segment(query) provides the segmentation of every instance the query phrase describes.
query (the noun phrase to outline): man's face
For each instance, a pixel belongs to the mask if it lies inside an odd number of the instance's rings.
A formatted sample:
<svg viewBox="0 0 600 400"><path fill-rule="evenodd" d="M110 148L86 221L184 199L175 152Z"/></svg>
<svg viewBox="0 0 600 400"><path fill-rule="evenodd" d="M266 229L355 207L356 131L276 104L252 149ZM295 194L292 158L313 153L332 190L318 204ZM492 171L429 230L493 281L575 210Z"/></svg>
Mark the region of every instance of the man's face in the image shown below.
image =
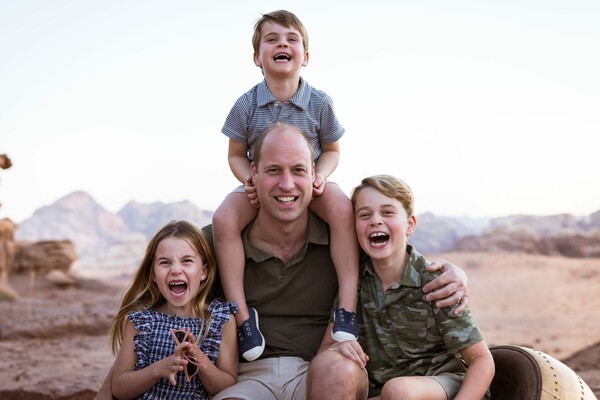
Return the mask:
<svg viewBox="0 0 600 400"><path fill-rule="evenodd" d="M252 171L260 205L260 212L264 212L282 222L293 222L306 212L312 197L314 174L310 150L302 134L291 127L284 127L282 131L271 132L265 139L262 148L259 164L252 164Z"/></svg>

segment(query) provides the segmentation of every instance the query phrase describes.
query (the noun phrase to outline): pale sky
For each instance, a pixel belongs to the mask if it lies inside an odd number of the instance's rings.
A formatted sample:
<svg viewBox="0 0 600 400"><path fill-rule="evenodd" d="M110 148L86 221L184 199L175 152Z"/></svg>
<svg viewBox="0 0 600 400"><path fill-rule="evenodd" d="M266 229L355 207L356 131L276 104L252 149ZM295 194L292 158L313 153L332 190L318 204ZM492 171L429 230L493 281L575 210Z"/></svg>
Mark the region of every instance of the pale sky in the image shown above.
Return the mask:
<svg viewBox="0 0 600 400"><path fill-rule="evenodd" d="M251 36L254 23L264 13L283 8L292 11L304 22L309 34L310 64L301 72L308 83L330 94L346 134L341 140L341 163L331 178L348 193L364 176L385 173L405 179L415 192L417 214L428 211L445 216L491 217L522 213L540 215L567 213L584 216L600 209L600 4L597 0L421 1L206 1L92 0L20 1L0 0L0 153L8 153L14 164L11 169L0 171L0 216L19 222L30 217L35 210L79 189L84 191L113 213L132 200L144 203L189 200L201 208L213 211L237 184L226 162L227 140L220 130L234 101L263 78L252 62Z"/></svg>

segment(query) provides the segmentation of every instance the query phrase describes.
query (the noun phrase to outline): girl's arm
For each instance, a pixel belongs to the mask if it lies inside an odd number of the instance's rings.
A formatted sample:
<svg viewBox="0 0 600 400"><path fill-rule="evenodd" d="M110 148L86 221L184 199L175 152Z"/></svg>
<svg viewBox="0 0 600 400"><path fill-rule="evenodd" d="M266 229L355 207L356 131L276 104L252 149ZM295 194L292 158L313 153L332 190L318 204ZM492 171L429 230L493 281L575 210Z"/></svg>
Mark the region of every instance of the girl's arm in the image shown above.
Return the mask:
<svg viewBox="0 0 600 400"><path fill-rule="evenodd" d="M461 355L467 364L468 368L462 386L454 400L478 399L482 399L490 385L495 372L495 367L493 359L488 347L484 341L480 341L460 351Z"/></svg>
<svg viewBox="0 0 600 400"><path fill-rule="evenodd" d="M219 357L214 365L207 356L195 345L192 350L193 354L200 363L198 371L198 375L204 387L209 394L213 395L230 386L237 382L238 368L238 356L237 341L235 320L232 315L229 320L223 327L222 338L219 351Z"/></svg>
<svg viewBox="0 0 600 400"><path fill-rule="evenodd" d="M339 163L340 155L340 151L339 140L334 142L321 145L321 154L315 166L315 180L313 184L313 194L317 196L321 195L324 189L325 181L334 171Z"/></svg>
<svg viewBox="0 0 600 400"><path fill-rule="evenodd" d="M236 178L243 184L245 184L247 179L251 174L250 163L247 156L247 144L233 140L234 139L229 139L228 152L228 162L231 170Z"/></svg>
<svg viewBox="0 0 600 400"><path fill-rule="evenodd" d="M127 321L121 347L115 361L112 385L112 392L114 396L120 399L128 399L136 397L149 390L160 378L164 377L170 380L172 385L176 384L175 376L177 372L182 371L187 361L183 359L181 355L184 347L189 345L186 343L182 344L175 348L175 353L140 370L135 371L135 365L137 361L133 339L138 332L133 323Z"/></svg>

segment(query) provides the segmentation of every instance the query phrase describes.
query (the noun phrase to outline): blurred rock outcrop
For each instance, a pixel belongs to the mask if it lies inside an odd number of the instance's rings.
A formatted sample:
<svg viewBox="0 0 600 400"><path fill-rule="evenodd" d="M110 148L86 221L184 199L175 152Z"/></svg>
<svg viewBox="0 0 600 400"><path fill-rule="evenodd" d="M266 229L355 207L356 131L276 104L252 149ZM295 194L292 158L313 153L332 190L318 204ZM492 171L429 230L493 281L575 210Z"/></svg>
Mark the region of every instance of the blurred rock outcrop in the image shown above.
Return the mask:
<svg viewBox="0 0 600 400"><path fill-rule="evenodd" d="M166 204L158 202L150 204L143 204L131 201L117 213L111 213L98 204L88 193L77 191L35 211L32 217L19 223L15 235L16 239L23 241L69 240L74 244L77 254L77 264L81 267L107 271L114 267L135 266L143 256L148 239L162 226L173 219L185 219L201 227L211 222L212 213L200 210L188 201Z"/></svg>
<svg viewBox="0 0 600 400"><path fill-rule="evenodd" d="M11 220L7 218L0 219L0 300L8 300L13 301L18 298L18 294L14 289L10 287L9 278L10 273L13 267L15 249L14 232L16 228L16 224Z"/></svg>
<svg viewBox="0 0 600 400"><path fill-rule="evenodd" d="M539 217L531 216L516 216L500 218L492 220L489 226L478 235L467 236L458 240L452 250L461 251L494 251L517 252L554 256L577 257L600 257L600 223L596 225L596 221L600 216L600 212L591 215L589 219L579 218L566 214Z"/></svg>
<svg viewBox="0 0 600 400"><path fill-rule="evenodd" d="M54 270L65 272L69 271L73 263L77 258L77 253L74 244L69 240L44 240L37 242L27 242L21 241L17 242L17 248L15 256L14 267L13 272L18 274L22 273L33 272L40 275L45 275Z"/></svg>

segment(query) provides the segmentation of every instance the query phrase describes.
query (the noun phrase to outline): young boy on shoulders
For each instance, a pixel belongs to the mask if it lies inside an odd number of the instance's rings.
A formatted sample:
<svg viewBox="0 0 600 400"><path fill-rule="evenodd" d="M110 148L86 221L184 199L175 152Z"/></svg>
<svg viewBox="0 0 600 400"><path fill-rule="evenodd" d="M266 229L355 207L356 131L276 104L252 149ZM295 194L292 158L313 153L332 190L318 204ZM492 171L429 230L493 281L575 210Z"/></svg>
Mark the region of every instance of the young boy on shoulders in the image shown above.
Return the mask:
<svg viewBox="0 0 600 400"><path fill-rule="evenodd" d="M239 98L228 115L222 131L229 139L228 159L230 167L236 178L243 184L227 196L213 215L213 230L216 258L226 299L238 303L236 318L240 353L249 362L261 356L266 343L259 329L258 311L247 306L243 288L245 256L241 238L241 230L256 217L258 204L250 168L254 155L254 144L260 133L277 122L283 122L297 127L308 137L314 149L313 155L316 163L311 210L329 225L331 232L331 253L339 283L339 308L335 314L335 323L332 335L338 341L357 339L356 309L358 278L358 246L354 232L354 220L351 202L339 186L326 180L338 165L340 151L339 140L345 132L335 115L331 98L325 93L312 87L300 77L300 69L309 63L308 37L302 22L291 12L280 10L263 15L256 23L252 41L254 49L254 62L262 71L264 79ZM297 198L292 187L281 187L276 194L282 206L293 204Z"/></svg>

